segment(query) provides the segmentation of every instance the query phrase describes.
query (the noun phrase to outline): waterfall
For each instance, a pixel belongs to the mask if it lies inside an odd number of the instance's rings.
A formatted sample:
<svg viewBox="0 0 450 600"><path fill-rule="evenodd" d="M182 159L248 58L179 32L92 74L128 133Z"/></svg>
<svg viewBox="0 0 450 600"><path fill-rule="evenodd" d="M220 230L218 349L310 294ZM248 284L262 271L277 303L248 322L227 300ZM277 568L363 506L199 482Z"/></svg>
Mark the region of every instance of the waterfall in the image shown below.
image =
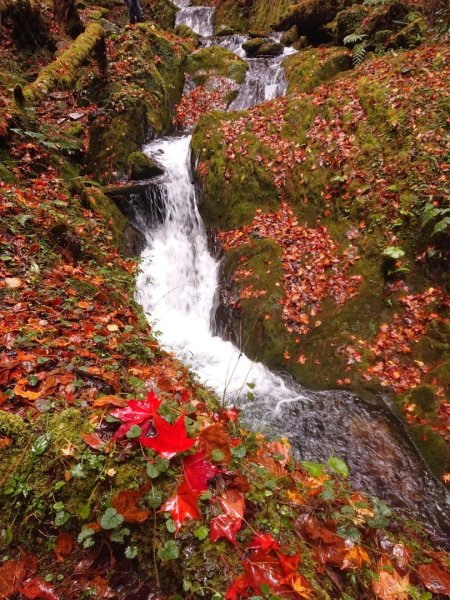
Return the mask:
<svg viewBox="0 0 450 600"><path fill-rule="evenodd" d="M439 542L450 546L450 532L447 517L449 497L442 485L432 476L406 434L403 423L395 417L381 399L373 404L365 403L354 395L341 391L312 392L301 387L298 383L271 372L261 363L253 362L231 343L223 340L211 332L211 320L218 281L219 264L208 252L206 233L198 211L195 187L192 182L190 167L190 135L155 140L146 146L144 151L164 166L165 174L149 194L146 202L136 204L136 210L146 213L136 215L135 222L146 234L147 245L143 253L137 283L137 297L155 331L159 331L161 345L189 365L203 384L215 390L225 403L237 403L243 410L244 420L251 426L272 435L285 435L290 438L297 459L326 461L329 456L337 455L348 463L354 486L379 496L410 517L420 518ZM285 81L281 79L283 56L275 59L259 59L253 63L233 108L243 108L284 93ZM187 7L188 2L178 0L180 22L191 23L201 32L211 35L213 11L204 8L198 12ZM214 38L236 50L240 41L237 35L227 39ZM194 22L194 14L203 21Z"/></svg>
<svg viewBox="0 0 450 600"><path fill-rule="evenodd" d="M206 37L212 36L214 32L213 18L215 10L214 8L204 7L186 7L179 10L176 17L176 25L182 24L190 27L193 31L201 36Z"/></svg>

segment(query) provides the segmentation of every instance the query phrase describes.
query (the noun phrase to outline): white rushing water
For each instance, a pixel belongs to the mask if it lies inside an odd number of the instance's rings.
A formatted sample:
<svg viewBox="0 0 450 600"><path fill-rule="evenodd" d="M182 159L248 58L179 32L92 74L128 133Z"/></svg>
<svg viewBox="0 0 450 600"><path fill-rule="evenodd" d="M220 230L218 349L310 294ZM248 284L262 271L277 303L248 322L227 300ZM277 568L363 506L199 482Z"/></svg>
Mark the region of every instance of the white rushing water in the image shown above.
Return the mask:
<svg viewBox="0 0 450 600"><path fill-rule="evenodd" d="M246 109L260 103L267 102L285 94L287 86L284 69L282 64L285 58L296 52L289 48L285 48L283 53L279 57L247 59L248 67L245 79L241 87L237 96L230 106L228 110L236 111Z"/></svg>
<svg viewBox="0 0 450 600"><path fill-rule="evenodd" d="M148 232L148 244L142 256L141 272L137 280L138 300L153 322L155 330L160 331L162 345L188 363L203 382L229 401L236 401L239 395L248 392L247 382L256 384L258 391L276 406L305 398L287 387L284 381L261 364L252 362L232 344L211 333L210 318L212 313L217 283L219 265L208 252L206 235L197 207L194 186L191 181L189 168L190 136L183 136L158 140L145 147L144 151L164 166L166 173L161 189L166 212L164 222L154 230Z"/></svg>
<svg viewBox="0 0 450 600"><path fill-rule="evenodd" d="M214 8L204 7L183 7L177 12L176 19L176 25L185 25L192 29L196 33L204 37L209 37L213 35L214 31L213 19L215 10Z"/></svg>

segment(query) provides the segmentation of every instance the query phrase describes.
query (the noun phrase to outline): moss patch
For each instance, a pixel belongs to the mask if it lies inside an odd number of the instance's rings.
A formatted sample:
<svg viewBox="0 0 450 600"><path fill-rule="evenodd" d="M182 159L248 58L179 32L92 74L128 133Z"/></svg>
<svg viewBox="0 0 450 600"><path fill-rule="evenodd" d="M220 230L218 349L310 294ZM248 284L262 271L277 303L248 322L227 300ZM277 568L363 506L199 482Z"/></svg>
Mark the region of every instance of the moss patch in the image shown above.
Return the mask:
<svg viewBox="0 0 450 600"><path fill-rule="evenodd" d="M221 47L212 46L208 48L203 48L189 55L187 59L185 67L187 72L192 76L196 85L203 85L208 77L212 74L229 78L239 83L243 83L248 66L246 62L231 51Z"/></svg>

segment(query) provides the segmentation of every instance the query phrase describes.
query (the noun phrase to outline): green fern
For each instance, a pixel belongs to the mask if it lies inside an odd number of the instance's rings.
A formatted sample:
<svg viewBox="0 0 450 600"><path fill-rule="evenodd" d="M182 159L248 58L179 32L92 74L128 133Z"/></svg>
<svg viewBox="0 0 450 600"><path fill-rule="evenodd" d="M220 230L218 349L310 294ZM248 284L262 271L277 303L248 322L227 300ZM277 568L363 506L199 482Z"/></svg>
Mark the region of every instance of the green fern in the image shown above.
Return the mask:
<svg viewBox="0 0 450 600"><path fill-rule="evenodd" d="M423 207L422 218L422 228L425 228L433 223L434 225L431 235L433 237L447 233L450 223L450 207L443 208L437 207L430 203L428 203Z"/></svg>
<svg viewBox="0 0 450 600"><path fill-rule="evenodd" d="M355 46L354 46L352 54L352 62L354 67L357 66L362 63L366 55L366 49L363 43Z"/></svg>
<svg viewBox="0 0 450 600"><path fill-rule="evenodd" d="M450 225L450 217L446 217L437 222L433 230L432 235L433 237L439 235L444 234L449 231Z"/></svg>
<svg viewBox="0 0 450 600"><path fill-rule="evenodd" d="M359 43L363 42L363 41L367 36L363 34L352 33L352 34L346 36L343 40L344 45L349 46L353 46Z"/></svg>

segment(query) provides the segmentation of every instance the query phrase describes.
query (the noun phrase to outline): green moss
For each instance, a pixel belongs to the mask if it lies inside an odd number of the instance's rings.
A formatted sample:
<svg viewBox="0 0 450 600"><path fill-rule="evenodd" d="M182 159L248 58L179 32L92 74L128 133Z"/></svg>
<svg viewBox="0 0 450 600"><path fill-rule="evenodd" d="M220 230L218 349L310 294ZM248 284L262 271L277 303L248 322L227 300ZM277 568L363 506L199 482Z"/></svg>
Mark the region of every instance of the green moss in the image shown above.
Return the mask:
<svg viewBox="0 0 450 600"><path fill-rule="evenodd" d="M114 479L115 486L119 489L138 489L145 483L148 481L144 465L140 462L132 462L128 461L122 464L114 463L114 468L116 472Z"/></svg>
<svg viewBox="0 0 450 600"><path fill-rule="evenodd" d="M15 183L14 182L14 176L8 168L1 161L0 164L0 179L5 182L9 184Z"/></svg>
<svg viewBox="0 0 450 600"><path fill-rule="evenodd" d="M253 243L232 250L227 253L224 264L224 272L225 278L230 279L239 268L244 268L252 273L250 277L240 280L237 285L239 289L251 285L255 291L263 291L266 295L241 300L242 310L239 327L242 332L239 346L252 358L263 362L274 367L279 366L288 334L280 325L281 321L281 308L280 301L283 296L283 289L282 282L283 274L281 260L281 247L275 242L271 240L259 240L255 239ZM242 262L242 257L246 257L245 266ZM266 313L270 315L270 319L265 318Z"/></svg>
<svg viewBox="0 0 450 600"><path fill-rule="evenodd" d="M182 63L191 47L186 46L183 39L179 38L172 43L163 31L151 22L139 23L134 30L128 30L117 38L115 45L117 53L116 61L133 65L133 77L124 77L118 73L108 79L108 85L102 92L102 99L107 115L102 119L96 120L90 130L89 151L88 161L92 168L94 177L105 184L126 177L128 156L133 152L140 150L149 132L163 134L169 131L172 126L172 119L174 107L181 97L184 81Z"/></svg>
<svg viewBox="0 0 450 600"><path fill-rule="evenodd" d="M265 0L255 0L252 5L249 16L249 28L262 31L270 31L275 25L294 3L294 0L274 0L269 3Z"/></svg>
<svg viewBox="0 0 450 600"><path fill-rule="evenodd" d="M27 429L27 426L24 420L18 415L2 410L0 410L0 436L10 437L15 439L20 437L24 435Z"/></svg>
<svg viewBox="0 0 450 600"><path fill-rule="evenodd" d="M24 92L24 96L28 101L33 102L46 96L50 91L56 87L70 88L78 76L78 70L80 66L88 57L103 39L105 34L103 28L97 23L90 23L84 33L80 34L76 39L60 57L42 69L37 78L33 83L25 87Z"/></svg>
<svg viewBox="0 0 450 600"><path fill-rule="evenodd" d="M186 62L186 72L192 75L194 80L197 85L202 85L211 74L227 77L239 83L243 83L248 66L245 61L232 52L224 48L215 46L207 48L203 48L189 55Z"/></svg>
<svg viewBox="0 0 450 600"><path fill-rule="evenodd" d="M174 29L177 9L173 3L168 0L153 0L150 2L144 2L144 10L146 18L158 24L162 28L166 30Z"/></svg>
<svg viewBox="0 0 450 600"><path fill-rule="evenodd" d="M417 425L410 428L411 434L421 454L433 473L440 479L447 471L450 465L450 446L429 426Z"/></svg>
<svg viewBox="0 0 450 600"><path fill-rule="evenodd" d="M237 4L235 0L223 0L216 10L214 17L215 31L218 32L221 26L225 25L237 32L243 32L248 31L249 27L248 17L249 19L249 3L241 3ZM199 4L202 4L203 0L199 0Z"/></svg>
<svg viewBox="0 0 450 600"><path fill-rule="evenodd" d="M334 77L339 73L351 69L352 65L351 58L348 52L340 48L314 48L300 51L296 54L289 57L283 63L285 68L286 76L288 83L288 93L293 93L295 90L309 92L319 85L328 81Z"/></svg>

